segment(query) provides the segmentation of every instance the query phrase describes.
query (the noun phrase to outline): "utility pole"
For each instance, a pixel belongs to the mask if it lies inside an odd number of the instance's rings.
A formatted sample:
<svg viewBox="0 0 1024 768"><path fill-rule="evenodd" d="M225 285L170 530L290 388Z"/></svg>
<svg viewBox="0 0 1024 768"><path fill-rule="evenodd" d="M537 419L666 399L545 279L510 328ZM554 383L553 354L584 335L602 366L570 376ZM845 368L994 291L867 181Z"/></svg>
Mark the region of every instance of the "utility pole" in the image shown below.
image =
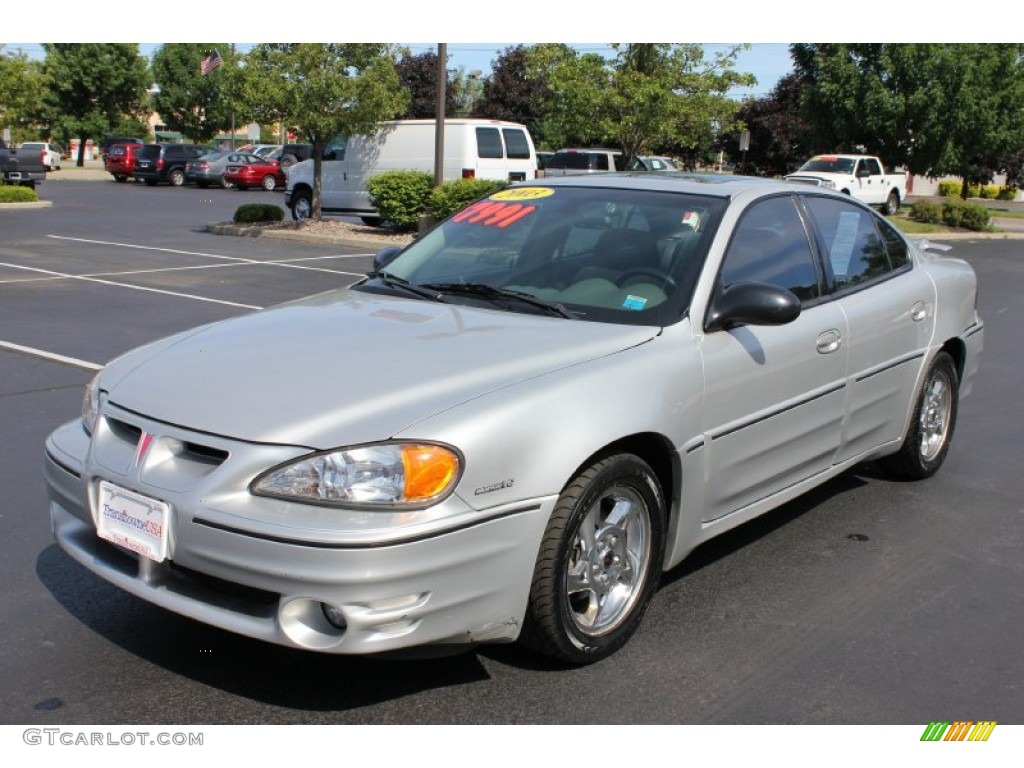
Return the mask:
<svg viewBox="0 0 1024 768"><path fill-rule="evenodd" d="M438 188L443 182L445 108L447 71L446 67L447 57L447 44L438 44L436 124L435 133L435 156L434 185Z"/></svg>

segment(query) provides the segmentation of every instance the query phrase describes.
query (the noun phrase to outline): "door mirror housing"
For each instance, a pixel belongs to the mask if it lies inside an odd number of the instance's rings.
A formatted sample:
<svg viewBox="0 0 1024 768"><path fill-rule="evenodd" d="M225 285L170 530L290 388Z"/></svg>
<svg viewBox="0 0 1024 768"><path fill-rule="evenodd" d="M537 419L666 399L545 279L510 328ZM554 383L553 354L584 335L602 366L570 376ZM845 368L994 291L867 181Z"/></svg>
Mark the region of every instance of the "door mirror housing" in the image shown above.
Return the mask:
<svg viewBox="0 0 1024 768"><path fill-rule="evenodd" d="M389 246L382 249L374 256L373 265L375 271L381 270L397 257L397 256L404 248L397 246Z"/></svg>
<svg viewBox="0 0 1024 768"><path fill-rule="evenodd" d="M799 317L801 310L800 299L791 291L771 284L758 282L741 282L729 286L716 294L709 311L705 330L709 332L741 325L782 325L793 321Z"/></svg>

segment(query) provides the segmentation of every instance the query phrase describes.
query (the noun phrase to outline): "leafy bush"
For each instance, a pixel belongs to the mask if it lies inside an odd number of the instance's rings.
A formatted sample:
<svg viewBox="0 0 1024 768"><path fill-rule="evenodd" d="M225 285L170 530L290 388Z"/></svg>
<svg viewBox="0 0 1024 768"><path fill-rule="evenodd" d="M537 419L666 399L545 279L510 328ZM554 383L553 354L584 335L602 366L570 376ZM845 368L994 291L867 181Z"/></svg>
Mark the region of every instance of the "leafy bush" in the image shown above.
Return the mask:
<svg viewBox="0 0 1024 768"><path fill-rule="evenodd" d="M465 207L479 198L486 196L506 187L507 183L502 181L478 179L462 179L443 183L440 187L434 188L430 194L427 211L435 220L441 220Z"/></svg>
<svg viewBox="0 0 1024 768"><path fill-rule="evenodd" d="M283 221L284 216L284 210L278 206L270 204L257 203L243 205L236 209L233 220L236 223L271 222Z"/></svg>
<svg viewBox="0 0 1024 768"><path fill-rule="evenodd" d="M989 229L991 216L990 210L981 205L952 201L945 201L942 206L942 220L947 226L964 228L974 231L984 231Z"/></svg>
<svg viewBox="0 0 1024 768"><path fill-rule="evenodd" d="M939 204L925 200L921 200L912 204L910 209L909 216L912 220L924 223L933 224L939 224L942 220L942 209Z"/></svg>
<svg viewBox="0 0 1024 768"><path fill-rule="evenodd" d="M415 229L422 215L426 212L433 185L433 176L429 173L410 171L391 171L367 178L367 187L371 200L384 221L404 230Z"/></svg>
<svg viewBox="0 0 1024 768"><path fill-rule="evenodd" d="M27 187L0 184L0 203L9 203L34 202L38 201L38 196L35 190Z"/></svg>
<svg viewBox="0 0 1024 768"><path fill-rule="evenodd" d="M979 197L983 199L996 199L996 198L1000 191L1000 187L996 185L984 185L980 187L979 193Z"/></svg>
<svg viewBox="0 0 1024 768"><path fill-rule="evenodd" d="M962 186L961 182L957 181L945 180L939 182L938 189L939 196L944 197L950 197L959 196Z"/></svg>
<svg viewBox="0 0 1024 768"><path fill-rule="evenodd" d="M1013 201L1016 197L1018 189L1012 186L1004 186L998 190L997 199L1001 201Z"/></svg>

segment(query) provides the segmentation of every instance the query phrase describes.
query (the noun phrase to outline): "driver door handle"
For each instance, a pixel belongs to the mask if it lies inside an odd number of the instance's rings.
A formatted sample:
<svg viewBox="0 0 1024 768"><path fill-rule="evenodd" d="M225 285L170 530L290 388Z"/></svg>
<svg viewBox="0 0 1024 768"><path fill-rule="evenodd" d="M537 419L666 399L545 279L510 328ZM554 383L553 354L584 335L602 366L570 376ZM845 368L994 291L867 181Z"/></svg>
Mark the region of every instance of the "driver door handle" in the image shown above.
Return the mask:
<svg viewBox="0 0 1024 768"><path fill-rule="evenodd" d="M831 329L820 334L817 339L816 344L817 351L821 354L829 354L839 349L842 342L842 338L840 332L836 329Z"/></svg>

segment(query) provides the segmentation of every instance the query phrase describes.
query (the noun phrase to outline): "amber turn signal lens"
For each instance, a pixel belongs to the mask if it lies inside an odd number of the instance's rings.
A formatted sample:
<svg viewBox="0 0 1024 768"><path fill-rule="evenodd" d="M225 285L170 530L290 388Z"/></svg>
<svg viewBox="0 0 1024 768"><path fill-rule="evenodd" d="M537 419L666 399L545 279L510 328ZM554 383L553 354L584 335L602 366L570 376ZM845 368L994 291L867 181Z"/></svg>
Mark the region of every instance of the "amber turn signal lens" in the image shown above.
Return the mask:
<svg viewBox="0 0 1024 768"><path fill-rule="evenodd" d="M439 445L411 444L402 446L402 458L405 475L404 501L411 502L425 500L441 495L458 476L459 462L457 455L450 450Z"/></svg>

